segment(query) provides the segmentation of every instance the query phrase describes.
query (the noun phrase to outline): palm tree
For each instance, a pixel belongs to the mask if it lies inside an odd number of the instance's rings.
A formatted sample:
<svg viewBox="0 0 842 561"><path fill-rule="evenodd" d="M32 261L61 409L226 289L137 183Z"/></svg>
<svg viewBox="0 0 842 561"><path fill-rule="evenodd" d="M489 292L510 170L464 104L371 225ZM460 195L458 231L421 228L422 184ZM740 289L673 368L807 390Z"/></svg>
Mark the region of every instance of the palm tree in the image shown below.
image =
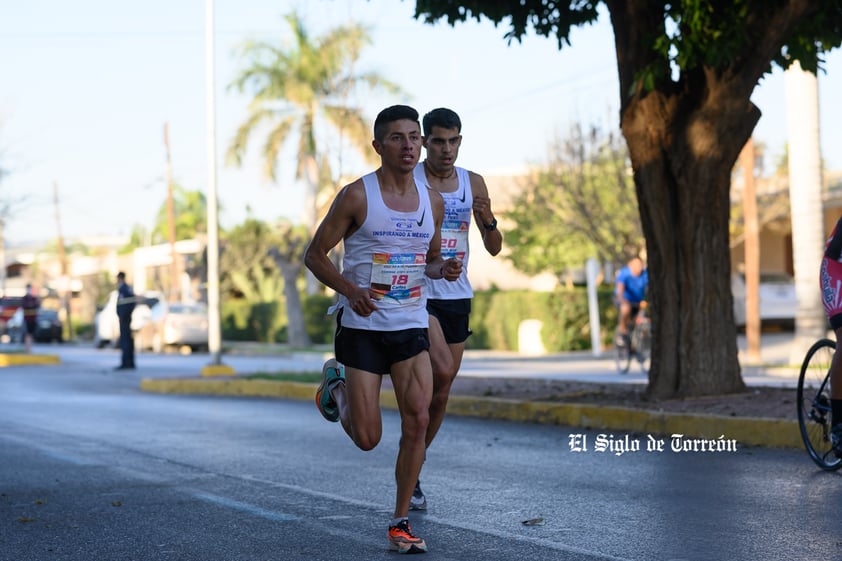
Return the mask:
<svg viewBox="0 0 842 561"><path fill-rule="evenodd" d="M788 137L793 259L798 307L796 318L796 339L804 344L795 346L800 350L825 333L825 322L818 284L818 273L825 239L822 198L822 174L819 142L817 77L813 74L802 69L796 61L785 73ZM801 358L796 351L792 363L799 363Z"/></svg>
<svg viewBox="0 0 842 561"><path fill-rule="evenodd" d="M269 126L269 132L262 146L264 175L275 182L280 151L293 134L297 135L297 158L295 178L307 184L303 222L310 229L314 228L319 211L318 204L320 192L334 190L341 177L342 169L334 178L327 163L330 159L325 139L327 130L339 140L339 150L332 155L340 159L345 140L367 160L372 160L370 125L359 108L350 104L349 96L363 85L370 90L382 89L392 93L400 93L399 87L375 73L355 74L354 69L363 48L372 43L367 29L359 24L338 27L319 37L310 38L298 14L292 13L285 17L293 33L293 46L276 46L263 42L249 42L242 48L247 65L230 85L241 93L252 92L253 98L249 106L249 117L238 129L228 148L227 161L240 165L250 139L259 127Z"/></svg>
<svg viewBox="0 0 842 561"><path fill-rule="evenodd" d="M207 233L207 206L204 192L197 190L188 190L176 183L173 192L176 241L194 238L198 234ZM152 233L152 243L165 243L169 238L169 220L166 201L159 207Z"/></svg>

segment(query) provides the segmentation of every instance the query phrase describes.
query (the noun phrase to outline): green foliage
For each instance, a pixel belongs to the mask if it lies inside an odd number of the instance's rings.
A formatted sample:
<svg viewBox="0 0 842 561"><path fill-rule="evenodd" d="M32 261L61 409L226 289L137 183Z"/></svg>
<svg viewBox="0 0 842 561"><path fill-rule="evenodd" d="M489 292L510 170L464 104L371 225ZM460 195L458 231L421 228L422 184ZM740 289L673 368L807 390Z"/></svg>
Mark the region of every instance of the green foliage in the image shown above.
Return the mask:
<svg viewBox="0 0 842 561"><path fill-rule="evenodd" d="M681 0L648 3L634 9L638 18L658 32L642 33L642 29L630 29L642 43L638 45L641 53L647 53L648 64L632 69L637 82L648 92L657 89L675 79L671 67L691 77L695 70L704 67L721 71L742 64L747 51L767 47L768 30L772 27L793 26L781 49L771 52L772 61L784 69L797 60L805 70L816 72L823 62L822 54L842 44L842 0L832 0L807 3L803 13L792 9L789 2L781 0L735 0L728 2L711 2L703 0ZM415 18L431 24L443 19L451 25L471 19L487 18L497 25L505 21L510 27L504 36L510 43L513 39L520 41L530 28L538 35L557 38L559 48L570 44L569 38L572 28L597 20L599 1L558 2L551 0L522 0L518 2L488 2L484 0L416 0ZM625 26L634 26L635 22L624 20L633 10L621 2L607 4ZM796 21L787 18L785 10L790 10ZM762 71L772 71L770 65Z"/></svg>
<svg viewBox="0 0 842 561"><path fill-rule="evenodd" d="M173 195L175 240L193 239L197 234L207 232L207 209L206 198L203 192L198 190L189 191L176 184L173 188ZM151 236L153 244L165 243L169 242L169 225L167 200L165 200L159 209Z"/></svg>
<svg viewBox="0 0 842 561"><path fill-rule="evenodd" d="M465 0L455 2L451 0L416 0L415 18L423 18L425 23L433 23L444 17L450 25L472 18L480 22L483 16L490 19L496 26L506 19L512 27L504 36L510 43L513 39L520 41L530 25L539 35L546 36L555 35L560 49L563 44L570 44L569 37L571 29L579 25L595 22L598 16L597 8L599 1L588 1L560 2L544 0L521 0L517 2L490 2L486 0Z"/></svg>
<svg viewBox="0 0 842 561"><path fill-rule="evenodd" d="M238 341L257 341L256 335L252 330L249 322L249 318L251 314L251 304L243 299L223 299L220 304L221 312L221 331L223 340Z"/></svg>
<svg viewBox="0 0 842 561"><path fill-rule="evenodd" d="M254 219L247 219L244 223L234 228L226 235L223 251L220 257L221 290L234 298L241 298L249 303L249 313L246 321L257 341L272 341L283 322L283 311L277 303L283 301L283 280L270 254L270 250L282 242L272 228L265 223Z"/></svg>
<svg viewBox="0 0 842 561"><path fill-rule="evenodd" d="M550 353L587 349L591 348L588 301L586 287L575 287L571 289L560 289L554 292L508 291L476 291L472 304L471 323L472 335L465 346L470 349L487 349L516 351L518 347L518 330L522 320L537 319L543 323L541 334L544 347ZM617 311L613 301L613 287L605 285L598 287L597 295L600 313L600 339L604 342L609 342L616 327Z"/></svg>
<svg viewBox="0 0 842 561"><path fill-rule="evenodd" d="M241 298L227 298L221 302L221 324L223 340L238 341L252 341L274 343L287 343L287 325L283 301L253 303ZM304 311L306 328L312 344L332 344L335 327L335 316L327 314L327 310L334 302L334 298L322 295L307 296L304 302Z"/></svg>
<svg viewBox="0 0 842 561"><path fill-rule="evenodd" d="M282 321L283 317L283 302L279 301L265 302L249 302L242 299L231 299L222 303L221 308L223 339L235 341L253 341L269 343L280 342L284 326Z"/></svg>
<svg viewBox="0 0 842 561"><path fill-rule="evenodd" d="M321 344L332 343L335 331L335 315L327 315L327 309L335 303L335 298L323 295L310 295L305 298L304 303L304 316L306 329L312 344Z"/></svg>
<svg viewBox="0 0 842 561"><path fill-rule="evenodd" d="M645 243L640 223L634 186L626 145L619 134L607 135L593 127L586 135L580 125L572 127L568 140L556 139L550 149L551 161L527 178L520 192L513 200L508 217L516 226L505 232L506 245L512 250L507 256L519 271L529 274L548 272L561 276L568 268L579 268L590 257L623 264L632 256L639 254Z"/></svg>

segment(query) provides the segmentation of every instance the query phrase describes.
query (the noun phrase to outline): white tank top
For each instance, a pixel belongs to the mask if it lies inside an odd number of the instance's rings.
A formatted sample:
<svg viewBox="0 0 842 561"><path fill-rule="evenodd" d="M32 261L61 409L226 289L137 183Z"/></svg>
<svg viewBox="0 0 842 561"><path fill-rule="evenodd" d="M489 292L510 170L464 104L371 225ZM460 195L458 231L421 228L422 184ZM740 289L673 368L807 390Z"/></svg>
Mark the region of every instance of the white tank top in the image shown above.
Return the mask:
<svg viewBox="0 0 842 561"><path fill-rule="evenodd" d="M377 331L395 331L412 328L427 328L429 323L426 307L427 289L425 281L426 257L430 242L435 232L435 221L427 189L416 187L419 197L419 207L413 212L403 212L391 209L384 203L376 173L369 173L362 178L365 190L367 208L366 217L360 228L344 240L343 277L357 286L368 288L377 293L377 310L367 317L362 317L353 311L344 296L340 295L338 305L345 308L341 320L342 326Z"/></svg>
<svg viewBox="0 0 842 561"><path fill-rule="evenodd" d="M468 170L455 166L458 186L454 192L440 193L443 197L445 210L441 231L442 246L441 251L443 258L457 257L463 261L462 275L455 281L426 278L430 299L452 300L473 298L473 291L467 275L469 255L469 234L472 217L472 204L473 200ZM414 171L416 183L430 188L424 169L423 162L419 162Z"/></svg>

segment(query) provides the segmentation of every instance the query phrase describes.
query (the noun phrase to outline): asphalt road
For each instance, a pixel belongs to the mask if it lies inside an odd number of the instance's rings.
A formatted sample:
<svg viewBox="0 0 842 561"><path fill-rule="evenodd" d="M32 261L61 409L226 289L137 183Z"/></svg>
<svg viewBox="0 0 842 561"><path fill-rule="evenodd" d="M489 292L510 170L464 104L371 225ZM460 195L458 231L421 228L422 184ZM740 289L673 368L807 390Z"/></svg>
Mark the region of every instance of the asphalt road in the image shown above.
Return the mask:
<svg viewBox="0 0 842 561"><path fill-rule="evenodd" d="M384 438L374 452L356 450L338 426L324 421L310 402L143 394L137 388L149 365L136 372L116 373L110 370L112 355L95 354L88 365L81 354L59 365L0 368L0 561L181 560L187 561L334 560L365 561L396 558L387 548L384 531L393 506L393 466L399 433L397 413L384 411ZM819 472L802 451L740 448L733 452L673 452L667 439L663 451L647 451L648 435L614 434L613 450L597 451L598 433L576 429L450 417L429 454L421 480L431 505L427 514L412 514L413 528L429 542L429 560L729 560L842 558L842 531L832 506L842 500L840 474ZM641 449L619 453L626 442ZM524 525L523 521L542 519L539 525ZM570 442L588 449L576 452Z"/></svg>

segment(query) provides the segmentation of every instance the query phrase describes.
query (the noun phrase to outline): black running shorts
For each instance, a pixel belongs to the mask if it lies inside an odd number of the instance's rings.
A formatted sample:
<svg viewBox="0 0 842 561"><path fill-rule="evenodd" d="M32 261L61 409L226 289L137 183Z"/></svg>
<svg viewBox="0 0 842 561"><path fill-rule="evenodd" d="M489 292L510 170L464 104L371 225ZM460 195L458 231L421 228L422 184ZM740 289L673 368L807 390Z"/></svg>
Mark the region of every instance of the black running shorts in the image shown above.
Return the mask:
<svg viewBox="0 0 842 561"><path fill-rule="evenodd" d="M471 310L471 299L444 300L438 299L429 299L427 302L427 312L438 320L443 332L445 340L448 344L456 344L465 342L472 333L469 326L469 318Z"/></svg>
<svg viewBox="0 0 842 561"><path fill-rule="evenodd" d="M429 343L428 328L414 328L395 331L374 331L350 328L339 325L340 317L337 321L338 325L334 341L334 348L337 361L346 366L377 374L384 375L390 374L392 365L415 356L424 351L429 351Z"/></svg>

